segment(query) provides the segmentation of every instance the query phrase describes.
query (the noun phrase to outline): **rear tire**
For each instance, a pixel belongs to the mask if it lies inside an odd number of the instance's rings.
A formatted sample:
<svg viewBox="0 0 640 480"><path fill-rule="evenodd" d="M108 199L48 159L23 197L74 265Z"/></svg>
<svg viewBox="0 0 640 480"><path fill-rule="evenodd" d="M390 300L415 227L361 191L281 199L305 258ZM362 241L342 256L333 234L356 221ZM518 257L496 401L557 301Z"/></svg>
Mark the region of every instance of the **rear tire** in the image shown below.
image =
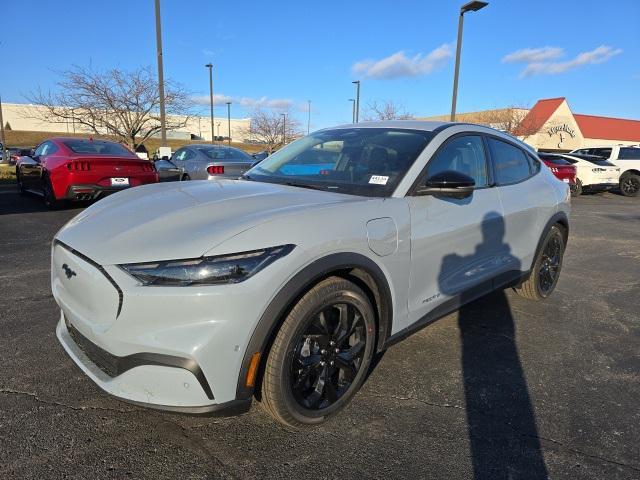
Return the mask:
<svg viewBox="0 0 640 480"><path fill-rule="evenodd" d="M514 288L519 295L530 300L538 301L547 298L554 290L560 275L565 247L564 237L562 232L560 226L557 224L552 226L545 236L542 246L535 259L529 278L519 286Z"/></svg>
<svg viewBox="0 0 640 480"><path fill-rule="evenodd" d="M50 210L54 210L58 209L63 205L63 201L57 199L54 192L49 177L44 177L42 181L44 186L42 187L44 203Z"/></svg>
<svg viewBox="0 0 640 480"><path fill-rule="evenodd" d="M576 183L574 187L571 191L571 196L573 197L577 197L581 195L583 190L582 182L578 179L576 179Z"/></svg>
<svg viewBox="0 0 640 480"><path fill-rule="evenodd" d="M619 187L621 192L624 196L633 197L637 197L640 193L640 176L632 173L627 173L622 176L620 180Z"/></svg>
<svg viewBox="0 0 640 480"><path fill-rule="evenodd" d="M189 175L188 174L184 174L181 179L181 181L187 181L191 180Z"/></svg>
<svg viewBox="0 0 640 480"><path fill-rule="evenodd" d="M373 356L376 334L374 310L366 294L354 283L340 277L329 277L311 288L292 309L279 330L266 360L262 382L260 402L264 409L275 419L289 428L297 428L320 424L342 409L359 389L366 377Z"/></svg>

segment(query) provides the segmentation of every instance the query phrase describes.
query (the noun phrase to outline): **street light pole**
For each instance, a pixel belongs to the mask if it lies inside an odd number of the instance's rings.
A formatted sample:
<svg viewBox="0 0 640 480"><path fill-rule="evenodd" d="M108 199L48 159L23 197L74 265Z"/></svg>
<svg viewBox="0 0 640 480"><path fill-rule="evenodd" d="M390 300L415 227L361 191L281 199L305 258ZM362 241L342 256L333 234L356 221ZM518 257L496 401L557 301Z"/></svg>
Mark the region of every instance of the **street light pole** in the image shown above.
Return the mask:
<svg viewBox="0 0 640 480"><path fill-rule="evenodd" d="M283 146L287 145L286 144L286 113L282 113L283 121L283 128L282 132L283 138Z"/></svg>
<svg viewBox="0 0 640 480"><path fill-rule="evenodd" d="M356 93L355 108L354 123L358 123L359 121L360 99L360 81L358 80L359 81L354 81L351 83L356 84Z"/></svg>
<svg viewBox="0 0 640 480"><path fill-rule="evenodd" d="M354 99L349 99L349 100L352 104L352 123L355 123L355 104L356 100Z"/></svg>
<svg viewBox="0 0 640 480"><path fill-rule="evenodd" d="M231 102L226 102L228 111L228 143L230 146L231 142L231 137L230 118L230 108Z"/></svg>
<svg viewBox="0 0 640 480"><path fill-rule="evenodd" d="M211 131L212 143L215 143L214 126L214 103L213 88L212 67L213 67L212 63L209 63L204 66L209 69L210 97L210 113Z"/></svg>
<svg viewBox="0 0 640 480"><path fill-rule="evenodd" d="M0 142L1 146L0 151L0 161L3 160L4 150L6 149L5 134L3 117L2 106L2 100L0 96Z"/></svg>
<svg viewBox="0 0 640 480"><path fill-rule="evenodd" d="M158 73L159 104L160 108L161 138L161 146L165 147L167 146L166 133L165 108L164 80L163 75L163 65L162 42L161 28L160 5L160 0L155 0L155 10L156 32L157 55Z"/></svg>
<svg viewBox="0 0 640 480"><path fill-rule="evenodd" d="M469 2L461 7L459 17L457 43L455 67L451 110L450 121L455 121L459 72L460 60L462 43L463 23L465 13L471 11L477 11L487 6L488 2L474 0L474 1Z"/></svg>
<svg viewBox="0 0 640 480"><path fill-rule="evenodd" d="M310 132L310 128L311 112L311 100L308 100L308 117L307 134L311 133Z"/></svg>

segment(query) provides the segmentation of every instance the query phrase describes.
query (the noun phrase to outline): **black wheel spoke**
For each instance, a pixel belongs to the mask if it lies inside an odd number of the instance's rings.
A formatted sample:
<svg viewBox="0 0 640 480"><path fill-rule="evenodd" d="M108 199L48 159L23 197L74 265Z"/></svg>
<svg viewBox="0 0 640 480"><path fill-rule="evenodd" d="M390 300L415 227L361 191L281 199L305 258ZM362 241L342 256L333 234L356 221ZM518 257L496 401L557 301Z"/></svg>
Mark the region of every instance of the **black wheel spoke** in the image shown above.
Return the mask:
<svg viewBox="0 0 640 480"><path fill-rule="evenodd" d="M303 407L313 410L323 410L336 402L348 391L358 375L368 340L365 319L359 309L349 301L340 301L323 308L311 317L305 330L298 339L291 366L291 377L290 384L294 398Z"/></svg>
<svg viewBox="0 0 640 480"><path fill-rule="evenodd" d="M339 355L335 361L338 368L342 371L343 375L343 380L349 383L353 381L357 373L357 368L350 362L343 360Z"/></svg>

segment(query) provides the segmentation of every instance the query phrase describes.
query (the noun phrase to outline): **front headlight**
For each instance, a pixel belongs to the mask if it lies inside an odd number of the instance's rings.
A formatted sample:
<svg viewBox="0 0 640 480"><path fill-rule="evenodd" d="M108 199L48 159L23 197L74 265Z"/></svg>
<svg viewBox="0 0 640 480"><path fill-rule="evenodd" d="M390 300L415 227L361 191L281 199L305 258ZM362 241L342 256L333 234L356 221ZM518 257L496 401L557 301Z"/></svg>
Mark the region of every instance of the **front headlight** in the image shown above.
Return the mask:
<svg viewBox="0 0 640 480"><path fill-rule="evenodd" d="M128 264L118 265L125 271L140 281L144 285L169 286L211 285L218 284L237 283L246 280L276 260L288 254L295 246L291 244L235 254L190 259Z"/></svg>

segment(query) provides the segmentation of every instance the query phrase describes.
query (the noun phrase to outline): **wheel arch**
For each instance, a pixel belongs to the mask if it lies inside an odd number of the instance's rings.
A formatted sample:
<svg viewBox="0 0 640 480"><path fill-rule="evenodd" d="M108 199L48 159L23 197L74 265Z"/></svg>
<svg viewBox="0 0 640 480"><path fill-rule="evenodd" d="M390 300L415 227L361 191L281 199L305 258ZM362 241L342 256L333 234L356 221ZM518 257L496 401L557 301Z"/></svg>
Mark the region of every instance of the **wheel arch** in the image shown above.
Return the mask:
<svg viewBox="0 0 640 480"><path fill-rule="evenodd" d="M534 263L542 248L544 240L547 234L551 228L555 225L560 225L563 236L564 243L566 248L569 232L569 222L568 217L566 213L562 211L555 213L547 222L544 228L541 233L540 237L538 241L534 257Z"/></svg>
<svg viewBox="0 0 640 480"><path fill-rule="evenodd" d="M371 259L363 255L355 253L336 253L314 261L291 278L280 290L266 308L253 332L245 350L237 381L236 399L250 398L258 388L262 375L267 354L280 326L293 306L313 285L330 276L339 276L352 281L365 291L374 308L378 330L376 351L381 351L391 331L393 312L391 291L387 279L380 267ZM247 387L246 380L252 357L257 351L261 354L256 387Z"/></svg>
<svg viewBox="0 0 640 480"><path fill-rule="evenodd" d="M621 178L626 175L631 174L640 176L640 170L634 168L630 168L621 173L620 178Z"/></svg>

